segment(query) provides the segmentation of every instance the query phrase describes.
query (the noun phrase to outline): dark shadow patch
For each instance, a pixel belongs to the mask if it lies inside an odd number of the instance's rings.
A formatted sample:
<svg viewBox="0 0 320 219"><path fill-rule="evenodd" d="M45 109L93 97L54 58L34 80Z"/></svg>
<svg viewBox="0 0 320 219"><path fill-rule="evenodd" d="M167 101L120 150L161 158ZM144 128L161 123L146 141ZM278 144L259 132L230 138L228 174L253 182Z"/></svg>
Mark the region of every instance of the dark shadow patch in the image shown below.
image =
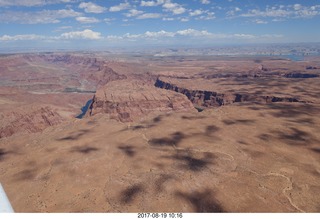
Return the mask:
<svg viewBox="0 0 320 219"><path fill-rule="evenodd" d="M93 121L88 121L87 124L89 125L93 125L97 124L97 121L91 120Z"/></svg>
<svg viewBox="0 0 320 219"><path fill-rule="evenodd" d="M143 187L140 185L135 185L131 186L126 189L122 192L121 191L120 199L122 203L126 204L131 203L134 199L139 193L143 192Z"/></svg>
<svg viewBox="0 0 320 219"><path fill-rule="evenodd" d="M278 134L278 138L283 141L290 145L290 144L297 145L304 145L310 142L312 138L310 134L293 127L289 129L291 129L291 133L287 133L281 132Z"/></svg>
<svg viewBox="0 0 320 219"><path fill-rule="evenodd" d="M207 118L203 116L182 116L181 118L185 120L197 120Z"/></svg>
<svg viewBox="0 0 320 219"><path fill-rule="evenodd" d="M176 192L176 196L191 204L195 212L202 213L206 212L211 213L225 212L222 207L220 203L214 198L214 194L212 190L208 189L205 189L205 190L201 192L199 191L190 193Z"/></svg>
<svg viewBox="0 0 320 219"><path fill-rule="evenodd" d="M233 125L237 123L235 121L227 120L223 120L223 123L226 125Z"/></svg>
<svg viewBox="0 0 320 219"><path fill-rule="evenodd" d="M177 154L171 156L167 156L163 157L166 158L176 160L180 162L179 165L181 168L186 170L194 172L198 172L203 171L206 167L207 169L208 165L213 164L213 160L214 156L213 154L208 152L203 154L202 158L195 157L191 152L187 150L182 150L184 151L178 151Z"/></svg>
<svg viewBox="0 0 320 219"><path fill-rule="evenodd" d="M244 124L249 125L254 123L255 121L256 120L244 119L238 119L236 120L223 120L223 123L227 125L242 124Z"/></svg>
<svg viewBox="0 0 320 219"><path fill-rule="evenodd" d="M162 121L162 116L158 116L154 118L153 121L154 123L158 123Z"/></svg>
<svg viewBox="0 0 320 219"><path fill-rule="evenodd" d="M131 129L133 130L137 130L145 128L147 128L147 126L139 125L135 125L137 126L132 126Z"/></svg>
<svg viewBox="0 0 320 219"><path fill-rule="evenodd" d="M244 141L240 140L239 139L238 143L244 145L248 145L248 143Z"/></svg>
<svg viewBox="0 0 320 219"><path fill-rule="evenodd" d="M206 127L206 132L205 132L207 136L210 136L214 133L220 130L220 128L216 126L212 125Z"/></svg>
<svg viewBox="0 0 320 219"><path fill-rule="evenodd" d="M136 153L135 149L134 149L135 147L128 145L124 145L126 146L119 146L118 149L119 149L125 153L126 155L130 157L134 157Z"/></svg>
<svg viewBox="0 0 320 219"><path fill-rule="evenodd" d="M311 148L311 150L317 153L320 153L320 148Z"/></svg>
<svg viewBox="0 0 320 219"><path fill-rule="evenodd" d="M1 148L0 149L0 161L4 160L8 155L12 153L11 151L7 151Z"/></svg>
<svg viewBox="0 0 320 219"><path fill-rule="evenodd" d="M298 123L300 124L313 125L315 124L314 120L310 118L304 118L300 119L294 120L289 120L287 121Z"/></svg>
<svg viewBox="0 0 320 219"><path fill-rule="evenodd" d="M264 141L268 141L273 137L271 135L267 134L262 134L258 136L257 136L260 140Z"/></svg>
<svg viewBox="0 0 320 219"><path fill-rule="evenodd" d="M71 135L58 139L60 141L76 140L77 140L84 135L90 132L90 130L79 130L79 131L71 133Z"/></svg>
<svg viewBox="0 0 320 219"><path fill-rule="evenodd" d="M254 110L257 111L262 109L259 107L253 106L249 106L251 107L247 107L251 110Z"/></svg>
<svg viewBox="0 0 320 219"><path fill-rule="evenodd" d="M149 143L150 143L157 146L174 146L178 144L182 141L185 136L183 133L179 132L176 132L172 134L171 135L169 138L155 138L150 140Z"/></svg>
<svg viewBox="0 0 320 219"><path fill-rule="evenodd" d="M299 117L307 115L308 116L316 116L320 110L319 107L309 104L301 104L297 105L291 104L269 104L271 105L267 105L269 109L273 111L274 112L270 112L271 115L277 118L281 117L284 118L290 118L290 120L295 120L299 119Z"/></svg>
<svg viewBox="0 0 320 219"><path fill-rule="evenodd" d="M15 180L20 181L33 180L35 178L37 170L35 169L25 169L27 170L23 170L14 175Z"/></svg>
<svg viewBox="0 0 320 219"><path fill-rule="evenodd" d="M74 147L69 151L71 152L75 152L84 154L88 154L92 152L98 151L99 149L94 147L86 146L83 146L79 147Z"/></svg>
<svg viewBox="0 0 320 219"><path fill-rule="evenodd" d="M255 120L247 119L239 119L235 121L238 123L245 124L249 125L255 123Z"/></svg>

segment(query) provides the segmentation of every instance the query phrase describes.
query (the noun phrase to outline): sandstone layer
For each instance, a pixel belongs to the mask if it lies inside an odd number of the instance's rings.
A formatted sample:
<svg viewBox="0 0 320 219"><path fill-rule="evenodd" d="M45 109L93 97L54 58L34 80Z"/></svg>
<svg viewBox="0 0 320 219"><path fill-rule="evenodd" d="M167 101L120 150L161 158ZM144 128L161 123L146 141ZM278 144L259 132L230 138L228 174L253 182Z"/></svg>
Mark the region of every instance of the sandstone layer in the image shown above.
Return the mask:
<svg viewBox="0 0 320 219"><path fill-rule="evenodd" d="M34 133L42 131L48 127L58 125L65 120L53 109L47 106L32 106L31 109L26 109L31 106L25 106L20 108L19 108L14 111L5 113L0 113L0 118L1 122L0 127L0 138L8 137L16 133Z"/></svg>
<svg viewBox="0 0 320 219"><path fill-rule="evenodd" d="M93 116L99 113L106 113L112 118L116 119L123 122L138 120L151 113L160 112L171 112L194 111L195 109L191 103L184 95L156 88L153 85L146 82L135 80L123 80L111 82L102 87L98 90L93 98L93 101L87 114Z"/></svg>
<svg viewBox="0 0 320 219"><path fill-rule="evenodd" d="M233 93L229 92L225 93L218 93L213 91L201 90L192 90L182 87L180 87L175 84L168 82L161 78L158 78L155 83L156 87L181 93L188 97L191 102L197 106L203 106L205 107L226 105L238 102L252 102L263 103L286 102L297 102L306 103L306 101L302 101L296 98L292 97L287 97L265 96L247 93Z"/></svg>

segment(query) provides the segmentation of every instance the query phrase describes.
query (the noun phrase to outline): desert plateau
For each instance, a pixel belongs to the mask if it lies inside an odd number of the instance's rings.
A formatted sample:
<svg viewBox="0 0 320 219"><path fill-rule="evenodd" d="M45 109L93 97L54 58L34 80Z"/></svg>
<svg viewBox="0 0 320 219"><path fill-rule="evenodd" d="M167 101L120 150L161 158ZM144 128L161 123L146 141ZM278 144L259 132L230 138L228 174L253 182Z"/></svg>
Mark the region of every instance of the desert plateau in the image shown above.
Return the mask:
<svg viewBox="0 0 320 219"><path fill-rule="evenodd" d="M41 52L35 53L4 54L0 55L0 179L15 212L211 212L320 212L320 56L307 56L302 60L298 61L278 56L231 56L171 55L163 56L116 54L100 52Z"/></svg>

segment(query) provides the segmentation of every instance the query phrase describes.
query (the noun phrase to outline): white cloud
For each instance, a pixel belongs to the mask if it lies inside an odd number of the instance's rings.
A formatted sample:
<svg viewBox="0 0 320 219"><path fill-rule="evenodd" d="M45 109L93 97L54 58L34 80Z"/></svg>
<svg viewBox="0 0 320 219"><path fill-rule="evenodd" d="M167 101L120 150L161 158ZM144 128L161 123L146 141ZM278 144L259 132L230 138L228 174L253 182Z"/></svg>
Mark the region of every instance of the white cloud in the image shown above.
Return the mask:
<svg viewBox="0 0 320 219"><path fill-rule="evenodd" d="M320 15L320 10L319 12L320 5L308 6L303 6L300 4L296 4L294 5L290 5L286 6L282 5L278 6L268 7L264 10L254 9L250 10L246 13L239 15L242 17L264 17L285 18L311 18L315 16Z"/></svg>
<svg viewBox="0 0 320 219"><path fill-rule="evenodd" d="M171 0L167 0L162 6L165 10L166 11L172 12L172 13L176 15L185 13L186 11L186 9L179 4L177 3L172 3Z"/></svg>
<svg viewBox="0 0 320 219"><path fill-rule="evenodd" d="M174 39L178 40L182 37L184 38L210 40L220 40L224 39L233 40L259 40L269 38L267 39L274 38L280 38L284 36L280 35L269 34L263 35L257 35L240 33L230 34L220 34L208 32L207 30L197 30L193 29L189 29L179 30L175 32L170 32L162 30L157 32L154 32L148 31L142 34L133 34L127 33L121 36L107 36L106 39L119 39L126 40L124 39L137 40L149 39L147 40L157 39L155 40L169 38L173 40Z"/></svg>
<svg viewBox="0 0 320 219"><path fill-rule="evenodd" d="M58 42L61 40L101 40L103 39L118 42L144 42L144 40L150 41L165 42L181 42L182 39L184 43L185 42L199 40L199 42L206 43L222 41L229 40L236 40L252 42L257 42L265 40L271 41L280 39L284 37L283 35L272 34L256 35L244 33L225 34L217 33L212 33L205 30L188 29L180 30L173 32L163 30L155 32L150 31L140 34L132 34L128 33L119 36L113 35L102 37L100 32L95 32L89 29L86 29L82 31L74 31L63 33L58 36L47 36L31 34L27 35L18 35L12 36L6 35L0 36L0 42L30 41L45 41Z"/></svg>
<svg viewBox="0 0 320 219"><path fill-rule="evenodd" d="M81 23L98 23L99 21L99 20L93 17L76 17L76 20Z"/></svg>
<svg viewBox="0 0 320 219"><path fill-rule="evenodd" d="M125 13L125 16L128 17L134 17L140 15L144 13L145 12L134 9L131 9L130 8L129 13Z"/></svg>
<svg viewBox="0 0 320 219"><path fill-rule="evenodd" d="M103 21L108 24L109 24L114 20L116 19L113 18L105 18Z"/></svg>
<svg viewBox="0 0 320 219"><path fill-rule="evenodd" d="M188 36L207 36L212 35L207 31L200 31L193 29L188 29L184 30L181 30L176 32L177 35Z"/></svg>
<svg viewBox="0 0 320 219"><path fill-rule="evenodd" d="M227 16L232 16L230 17L234 16L237 12L239 12L243 10L238 7L236 7L231 10L227 11L226 15L227 13Z"/></svg>
<svg viewBox="0 0 320 219"><path fill-rule="evenodd" d="M257 19L253 21L257 24L267 24L268 22L263 20Z"/></svg>
<svg viewBox="0 0 320 219"><path fill-rule="evenodd" d="M140 6L146 7L150 7L157 6L163 4L164 4L165 0L158 0L156 1L141 1Z"/></svg>
<svg viewBox="0 0 320 219"><path fill-rule="evenodd" d="M210 0L201 0L201 3L204 4L210 4Z"/></svg>
<svg viewBox="0 0 320 219"><path fill-rule="evenodd" d="M212 20L216 18L214 14L216 13L213 12L206 12L206 14L204 15L202 15L196 18L196 20Z"/></svg>
<svg viewBox="0 0 320 219"><path fill-rule="evenodd" d="M189 12L189 15L192 16L197 16L202 14L205 12L202 10L199 9Z"/></svg>
<svg viewBox="0 0 320 219"><path fill-rule="evenodd" d="M44 36L32 34L27 34L25 35L16 35L14 36L4 35L0 37L0 41L19 41L36 40L42 40L47 38Z"/></svg>
<svg viewBox="0 0 320 219"><path fill-rule="evenodd" d="M175 35L174 33L165 31L163 30L156 32L151 32L149 31L145 32L144 36L147 37L152 37L150 38L159 37L174 37Z"/></svg>
<svg viewBox="0 0 320 219"><path fill-rule="evenodd" d="M71 17L76 17L81 15L82 14L71 9L62 9L60 10L45 10L33 12L11 11L6 11L0 14L0 22L5 23L11 23L30 24L42 24L55 23L59 23L61 19Z"/></svg>
<svg viewBox="0 0 320 219"><path fill-rule="evenodd" d="M160 18L161 16L161 14L157 13L144 13L146 14L142 14L138 16L137 15L137 19L151 19Z"/></svg>
<svg viewBox="0 0 320 219"><path fill-rule="evenodd" d="M95 32L89 29L86 29L82 31L77 31L69 32L61 34L60 39L85 39L96 40L101 39L103 38L99 32Z"/></svg>
<svg viewBox="0 0 320 219"><path fill-rule="evenodd" d="M255 39L257 36L250 34L233 34L233 37L239 39Z"/></svg>
<svg viewBox="0 0 320 219"><path fill-rule="evenodd" d="M189 20L189 18L181 18L180 21L183 22L188 22Z"/></svg>
<svg viewBox="0 0 320 219"><path fill-rule="evenodd" d="M165 17L161 20L166 21L174 21L175 19L171 17Z"/></svg>
<svg viewBox="0 0 320 219"><path fill-rule="evenodd" d="M84 9L85 12L88 13L103 13L106 9L107 8L98 5L91 2L82 2L81 4L80 2L79 8Z"/></svg>
<svg viewBox="0 0 320 219"><path fill-rule="evenodd" d="M299 10L303 7L302 6L301 4L294 4L293 8L295 9L293 10Z"/></svg>
<svg viewBox="0 0 320 219"><path fill-rule="evenodd" d="M116 12L128 9L130 8L130 4L127 2L125 3L121 3L118 5L110 7L109 11L112 12Z"/></svg>
<svg viewBox="0 0 320 219"><path fill-rule="evenodd" d="M50 4L68 3L71 3L77 1L75 0L0 0L0 7L15 6L23 6L27 7L38 6L42 6Z"/></svg>

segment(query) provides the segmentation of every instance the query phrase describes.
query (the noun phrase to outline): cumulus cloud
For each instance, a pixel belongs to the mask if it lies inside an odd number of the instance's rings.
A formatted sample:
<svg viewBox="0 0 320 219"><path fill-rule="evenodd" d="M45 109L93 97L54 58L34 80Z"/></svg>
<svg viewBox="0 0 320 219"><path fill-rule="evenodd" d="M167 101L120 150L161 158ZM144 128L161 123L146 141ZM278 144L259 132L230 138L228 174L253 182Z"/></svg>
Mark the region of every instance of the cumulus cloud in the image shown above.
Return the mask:
<svg viewBox="0 0 320 219"><path fill-rule="evenodd" d="M283 37L282 35L270 34L261 35L257 35L245 33L224 34L218 33L213 33L206 30L198 30L190 28L188 29L180 30L173 32L163 30L159 31L147 31L141 34L133 34L127 33L123 35L118 36L114 35L103 37L100 32L96 32L89 29L86 29L82 31L77 31L65 32L58 36L47 36L31 34L27 35L18 35L12 36L6 35L0 36L0 42L31 41L38 41L40 40L45 41L58 42L61 40L103 40L119 42L143 42L146 40L152 42L156 41L161 43L162 42L179 42L182 40L189 40L193 41L195 40L199 40L199 42L213 42L227 40L233 40L250 41L250 42L262 40L275 40Z"/></svg>
<svg viewBox="0 0 320 219"><path fill-rule="evenodd" d="M76 17L76 20L81 23L98 23L99 21L99 20L93 17Z"/></svg>
<svg viewBox="0 0 320 219"><path fill-rule="evenodd" d="M176 15L185 13L186 11L186 9L180 5L181 4L171 2L171 0L167 0L162 6L163 7L165 11L167 11L171 12Z"/></svg>
<svg viewBox="0 0 320 219"><path fill-rule="evenodd" d="M286 6L282 5L278 6L268 7L264 10L254 9L249 10L247 13L244 13L239 16L243 17L272 17L277 18L275 17L290 18L310 18L315 16L320 15L319 9L320 5L308 6L303 6L300 4L295 4L293 5L288 5Z"/></svg>
<svg viewBox="0 0 320 219"><path fill-rule="evenodd" d="M202 15L196 18L196 20L212 20L216 18L215 15L215 13L214 12L210 12L206 11L205 14Z"/></svg>
<svg viewBox="0 0 320 219"><path fill-rule="evenodd" d="M201 0L199 1L203 4L210 4L210 0Z"/></svg>
<svg viewBox="0 0 320 219"><path fill-rule="evenodd" d="M166 21L174 21L175 19L171 17L165 17L161 20Z"/></svg>
<svg viewBox="0 0 320 219"><path fill-rule="evenodd" d="M125 16L128 17L134 17L140 15L144 13L145 12L134 9L130 9L128 13L125 13Z"/></svg>
<svg viewBox="0 0 320 219"><path fill-rule="evenodd" d="M84 9L85 12L88 13L103 13L106 9L107 8L98 5L91 2L82 2L81 4L80 2L79 8Z"/></svg>
<svg viewBox="0 0 320 219"><path fill-rule="evenodd" d="M76 1L74 0L0 0L0 7L17 6L23 6L27 7L38 6L42 6L50 4L68 3L71 3Z"/></svg>
<svg viewBox="0 0 320 219"><path fill-rule="evenodd" d="M117 5L110 7L109 11L112 12L116 12L128 9L130 8L130 4L127 2L123 3L119 3L121 4Z"/></svg>
<svg viewBox="0 0 320 219"><path fill-rule="evenodd" d="M200 15L204 13L204 11L200 9L199 9L189 12L189 15L192 16L196 16Z"/></svg>
<svg viewBox="0 0 320 219"><path fill-rule="evenodd" d="M164 40L167 38L171 40L179 40L180 38L187 39L194 39L210 41L215 40L246 40L248 41L253 40L274 39L284 37L281 35L268 34L264 35L257 35L240 33L230 34L226 34L212 33L206 30L198 30L189 28L189 29L179 30L175 32L170 32L162 30L157 32L148 31L144 33L140 34L133 34L127 33L121 36L117 36L113 35L111 36L107 36L106 39L111 40L127 40L131 41L136 40L134 41L143 40Z"/></svg>
<svg viewBox="0 0 320 219"><path fill-rule="evenodd" d="M86 29L82 31L77 31L69 32L61 34L60 39L85 39L96 40L104 38L102 37L100 32L95 32L89 29Z"/></svg>
<svg viewBox="0 0 320 219"><path fill-rule="evenodd" d="M151 19L160 18L161 16L161 14L157 13L144 13L146 14L142 14L138 16L137 15L137 19Z"/></svg>
<svg viewBox="0 0 320 219"><path fill-rule="evenodd" d="M258 19L257 19L253 21L257 24L267 24L268 22L264 20Z"/></svg>
<svg viewBox="0 0 320 219"><path fill-rule="evenodd" d="M10 23L29 24L42 24L55 23L59 23L61 19L65 18L76 17L81 15L82 14L71 9L62 9L60 10L45 10L33 12L13 11L6 11L0 14L0 22L5 23Z"/></svg>
<svg viewBox="0 0 320 219"><path fill-rule="evenodd" d="M140 6L147 7L151 7L160 5L164 3L166 1L164 0L158 0L156 1L141 1Z"/></svg>
<svg viewBox="0 0 320 219"><path fill-rule="evenodd" d="M181 20L179 21L184 22L188 22L189 20L189 18L184 17L179 19Z"/></svg>
<svg viewBox="0 0 320 219"><path fill-rule="evenodd" d="M27 34L25 35L16 35L14 36L4 35L0 37L0 41L18 41L35 40L42 40L47 38L44 36L32 34Z"/></svg>

